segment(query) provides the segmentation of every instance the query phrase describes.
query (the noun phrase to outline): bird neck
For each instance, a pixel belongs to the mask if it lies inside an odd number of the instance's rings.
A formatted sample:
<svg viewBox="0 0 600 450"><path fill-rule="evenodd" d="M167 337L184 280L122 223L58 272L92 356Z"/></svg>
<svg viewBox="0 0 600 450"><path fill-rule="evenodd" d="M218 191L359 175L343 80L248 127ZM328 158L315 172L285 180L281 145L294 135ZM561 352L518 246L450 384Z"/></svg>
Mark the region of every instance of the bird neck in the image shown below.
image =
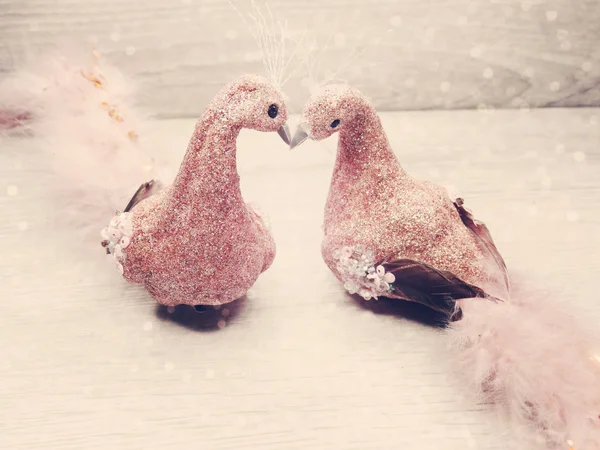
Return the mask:
<svg viewBox="0 0 600 450"><path fill-rule="evenodd" d="M336 170L341 170L363 176L376 173L385 168L386 172L392 171L399 176L406 176L390 146L380 119L372 106L367 104L350 125L343 128L340 132L336 165Z"/></svg>
<svg viewBox="0 0 600 450"><path fill-rule="evenodd" d="M199 219L201 215L230 214L238 206L243 203L240 187L240 179L237 171L236 154L236 141L241 129L238 125L230 123L224 119L218 108L213 106L207 109L197 123L178 173L171 188L169 204L167 208L168 213L178 214L185 210L185 217L192 221Z"/></svg>

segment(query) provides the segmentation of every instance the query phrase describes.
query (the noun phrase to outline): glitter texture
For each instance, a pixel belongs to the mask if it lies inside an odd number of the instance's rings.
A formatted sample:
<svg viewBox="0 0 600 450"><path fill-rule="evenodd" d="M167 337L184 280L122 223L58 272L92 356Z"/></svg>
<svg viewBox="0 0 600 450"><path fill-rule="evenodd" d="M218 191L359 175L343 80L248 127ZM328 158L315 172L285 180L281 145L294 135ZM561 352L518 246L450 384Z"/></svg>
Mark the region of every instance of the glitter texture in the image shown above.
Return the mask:
<svg viewBox="0 0 600 450"><path fill-rule="evenodd" d="M354 88L342 85L333 85L325 87L311 98L305 107L300 126L315 140L325 139L335 132L339 132L338 152L325 209L322 254L327 265L342 282L352 281L339 270L338 256L344 247L371 249L374 262L396 258L406 258L427 264L438 270L446 271L500 299L506 299L508 295L503 269L488 255L475 234L463 223L455 205L443 188L432 183L416 180L404 172L391 148L376 112L368 100ZM330 125L337 119L340 123L335 129Z"/></svg>
<svg viewBox="0 0 600 450"><path fill-rule="evenodd" d="M272 264L275 254L275 245L269 230L259 215L245 203L242 197L236 163L236 138L243 127L267 132L276 131L286 122L287 114L281 93L272 87L266 79L256 76L244 76L223 89L207 107L197 124L178 174L173 185L135 205L129 214L132 228L131 234L127 235L126 246L117 242L118 235L111 238L108 230L103 231L103 238L120 251L114 253L117 264L122 265L124 278L131 282L143 284L160 304L216 305L230 302L244 295L260 274ZM268 116L271 105L277 105L279 114L274 118Z"/></svg>

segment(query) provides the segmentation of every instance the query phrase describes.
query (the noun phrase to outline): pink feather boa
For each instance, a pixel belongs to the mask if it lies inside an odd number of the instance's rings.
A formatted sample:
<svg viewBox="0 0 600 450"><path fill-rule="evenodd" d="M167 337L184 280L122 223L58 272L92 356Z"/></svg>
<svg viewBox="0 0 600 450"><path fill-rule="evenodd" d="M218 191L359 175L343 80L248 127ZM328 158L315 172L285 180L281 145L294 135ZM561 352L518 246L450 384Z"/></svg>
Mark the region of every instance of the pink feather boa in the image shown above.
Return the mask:
<svg viewBox="0 0 600 450"><path fill-rule="evenodd" d="M465 299L459 302L464 314L462 320L452 323L449 330L451 346L456 354L461 377L467 381L474 391L478 401L496 404L502 412L529 440L526 448L540 448L574 450L600 450L600 352L594 352L594 338L580 324L549 296L539 292L525 290L521 287L510 302L496 303L479 298Z"/></svg>

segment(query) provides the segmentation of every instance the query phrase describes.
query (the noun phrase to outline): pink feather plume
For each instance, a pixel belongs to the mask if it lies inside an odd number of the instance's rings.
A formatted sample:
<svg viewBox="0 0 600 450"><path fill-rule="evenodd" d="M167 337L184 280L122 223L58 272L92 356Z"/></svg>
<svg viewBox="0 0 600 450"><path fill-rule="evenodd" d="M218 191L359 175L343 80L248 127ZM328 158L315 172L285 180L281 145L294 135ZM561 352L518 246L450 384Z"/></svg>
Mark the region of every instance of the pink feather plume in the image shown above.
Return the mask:
<svg viewBox="0 0 600 450"><path fill-rule="evenodd" d="M151 140L147 139L149 124L148 117L135 106L135 90L133 84L118 70L106 62L95 52L62 52L30 57L15 70L0 80L0 142L5 151L18 152L26 170L35 170L38 181L48 186L48 200L58 220L73 229L97 234L99 226L118 209L122 209L141 183L160 176L165 164L157 159L158 152Z"/></svg>
<svg viewBox="0 0 600 450"><path fill-rule="evenodd" d="M462 376L473 388L478 401L497 405L502 413L519 429L527 432L523 434L528 449L538 448L574 450L600 450L600 352L594 353L594 337L580 326L576 320L548 295L532 291L527 293L522 288L513 295L513 301L497 303L476 298L459 301L464 314L462 320L452 323L449 330L451 345L458 358L458 367Z"/></svg>

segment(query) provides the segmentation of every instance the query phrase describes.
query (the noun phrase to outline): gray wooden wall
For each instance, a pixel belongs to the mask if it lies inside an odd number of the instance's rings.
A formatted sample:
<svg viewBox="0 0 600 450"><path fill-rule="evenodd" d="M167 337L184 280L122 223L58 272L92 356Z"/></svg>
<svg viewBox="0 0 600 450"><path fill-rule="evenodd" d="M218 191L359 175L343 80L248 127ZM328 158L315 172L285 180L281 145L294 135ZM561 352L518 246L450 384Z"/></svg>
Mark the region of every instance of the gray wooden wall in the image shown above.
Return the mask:
<svg viewBox="0 0 600 450"><path fill-rule="evenodd" d="M342 71L341 76L363 89L382 110L496 107L600 106L600 0L269 0L276 18L287 21L292 38L296 39L306 31L320 43L330 42L324 54L322 68L334 71L349 64L352 49L363 48L358 60ZM239 74L263 71L259 53L247 27L226 0L0 0L0 68L8 70L23 47L44 48L64 39L93 44L118 66L141 82L144 89L140 102L155 114L168 117L196 115L222 84ZM308 94L299 74L285 87L292 107L296 110ZM248 11L249 0L236 0L236 4L241 11Z"/></svg>

